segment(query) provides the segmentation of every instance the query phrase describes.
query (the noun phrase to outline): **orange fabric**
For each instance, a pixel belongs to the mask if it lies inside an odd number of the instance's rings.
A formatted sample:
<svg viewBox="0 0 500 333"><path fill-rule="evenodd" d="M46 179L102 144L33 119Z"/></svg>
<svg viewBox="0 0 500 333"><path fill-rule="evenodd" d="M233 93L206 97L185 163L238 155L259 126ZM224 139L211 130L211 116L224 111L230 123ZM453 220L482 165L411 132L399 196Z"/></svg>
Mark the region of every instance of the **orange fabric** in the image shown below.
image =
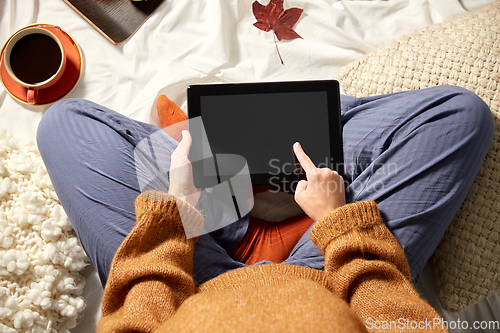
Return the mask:
<svg viewBox="0 0 500 333"><path fill-rule="evenodd" d="M420 297L412 285L410 270L403 249L384 224L375 202L358 202L340 207L316 223L311 231L311 239L325 257L325 270L317 270L297 265L267 264L231 270L197 286L192 276L193 258L196 238L186 239L183 222L187 221L195 229L202 227L203 216L187 203L160 192L148 191L138 197L135 204L137 223L119 247L112 261L102 300L101 318L96 329L97 333L128 332L148 333L187 332L230 332L239 331L263 333L276 332L368 332L366 323L401 323L404 317L406 327L388 326L387 332L415 332L414 323L444 323L438 313ZM430 332L447 331L439 325L427 328L427 324L421 331ZM182 222L179 211L183 212Z"/></svg>
<svg viewBox="0 0 500 333"><path fill-rule="evenodd" d="M180 141L182 137L181 131L188 129L188 125L186 121L188 119L186 114L175 103L169 99L164 95L160 95L157 100L157 112L159 117L161 128L175 140Z"/></svg>
<svg viewBox="0 0 500 333"><path fill-rule="evenodd" d="M250 215L248 230L244 237L229 253L232 258L243 263L252 264L264 260L268 260L276 263L280 263L287 259L294 247L298 241L314 221L303 213L278 222L270 222L251 216ZM267 185L254 185L253 190L254 196L259 193L268 191L271 187Z"/></svg>
<svg viewBox="0 0 500 333"><path fill-rule="evenodd" d="M311 239L325 257L325 270L318 270L297 265L267 264L231 270L196 287L192 274L194 249L196 238L186 239L179 211L183 212L183 219L196 229L202 227L203 216L187 203L160 192L148 191L138 197L135 204L137 223L117 250L112 262L102 300L101 315L96 331L100 333L125 332L149 333L186 332L233 332L238 331L263 333L276 332L368 332L366 323L387 323L388 330L374 329L369 332L426 332L447 331L441 325L425 326L419 331L413 323L444 323L437 312L419 296L412 285L410 270L402 247L384 224L375 202L364 201L340 207L316 223L311 231ZM403 317L407 326L393 326L388 323L402 323Z"/></svg>
<svg viewBox="0 0 500 333"><path fill-rule="evenodd" d="M249 226L246 234L230 253L231 257L236 260L249 265L253 264L262 260L268 260L276 263L280 263L287 259L294 247L302 236L312 224L313 220L303 213L279 222L270 222L250 216L249 221Z"/></svg>

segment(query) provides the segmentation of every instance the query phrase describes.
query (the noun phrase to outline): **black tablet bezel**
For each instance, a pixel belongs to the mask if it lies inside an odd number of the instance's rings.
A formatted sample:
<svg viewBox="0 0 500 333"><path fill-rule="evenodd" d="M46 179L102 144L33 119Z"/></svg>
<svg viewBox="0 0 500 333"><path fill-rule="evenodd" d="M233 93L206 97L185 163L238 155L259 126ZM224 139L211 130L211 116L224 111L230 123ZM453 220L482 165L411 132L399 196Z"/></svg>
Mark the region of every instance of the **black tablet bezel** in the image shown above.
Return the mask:
<svg viewBox="0 0 500 333"><path fill-rule="evenodd" d="M329 144L330 149L329 156L331 163L330 168L342 175L344 174L343 161L342 136L342 132L340 116L340 92L338 80L313 80L309 81L293 81L271 82L241 83L194 84L187 87L188 119L199 117L203 118L201 107L201 96L227 95L248 94L283 93L298 92L312 92L323 91L327 93L327 100L330 143ZM270 183L270 178L278 176L286 182L293 182L299 180L300 176L293 174L251 174L252 185L261 185ZM201 185L206 188L208 183L198 180L195 172L194 179L195 185Z"/></svg>

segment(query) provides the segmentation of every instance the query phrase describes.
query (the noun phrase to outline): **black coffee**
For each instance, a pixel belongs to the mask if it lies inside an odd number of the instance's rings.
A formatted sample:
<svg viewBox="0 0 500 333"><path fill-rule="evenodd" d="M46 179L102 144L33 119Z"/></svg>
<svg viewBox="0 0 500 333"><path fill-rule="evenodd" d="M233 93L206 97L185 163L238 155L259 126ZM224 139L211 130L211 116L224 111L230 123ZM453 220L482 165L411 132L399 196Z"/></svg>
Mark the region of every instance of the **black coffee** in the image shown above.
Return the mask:
<svg viewBox="0 0 500 333"><path fill-rule="evenodd" d="M62 56L61 51L57 42L47 35L39 33L33 33L23 37L13 46L10 57L10 64L13 72L19 80L29 84L34 84L45 81L54 75L57 71L61 63Z"/></svg>

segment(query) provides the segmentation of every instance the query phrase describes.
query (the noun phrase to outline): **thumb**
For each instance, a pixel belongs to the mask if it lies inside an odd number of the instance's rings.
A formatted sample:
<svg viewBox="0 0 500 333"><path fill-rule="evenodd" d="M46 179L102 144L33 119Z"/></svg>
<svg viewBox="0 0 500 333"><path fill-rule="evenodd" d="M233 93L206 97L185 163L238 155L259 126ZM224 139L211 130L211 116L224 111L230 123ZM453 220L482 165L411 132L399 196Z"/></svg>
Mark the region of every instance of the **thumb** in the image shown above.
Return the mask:
<svg viewBox="0 0 500 333"><path fill-rule="evenodd" d="M192 138L191 137L190 132L186 130L183 130L181 131L182 141L190 143Z"/></svg>
<svg viewBox="0 0 500 333"><path fill-rule="evenodd" d="M307 190L308 185L307 181L303 180L300 180L297 185L295 192L297 195L297 193L301 193Z"/></svg>
<svg viewBox="0 0 500 333"><path fill-rule="evenodd" d="M298 205L302 207L301 204L303 200L303 194L306 190L308 185L307 181L303 180L300 180L297 185L295 191L294 197L295 201Z"/></svg>
<svg viewBox="0 0 500 333"><path fill-rule="evenodd" d="M192 140L191 136L189 132L183 129L182 134L182 138L178 145L174 150L171 156L179 160L179 162L185 162L188 160L189 156L189 151L191 146Z"/></svg>

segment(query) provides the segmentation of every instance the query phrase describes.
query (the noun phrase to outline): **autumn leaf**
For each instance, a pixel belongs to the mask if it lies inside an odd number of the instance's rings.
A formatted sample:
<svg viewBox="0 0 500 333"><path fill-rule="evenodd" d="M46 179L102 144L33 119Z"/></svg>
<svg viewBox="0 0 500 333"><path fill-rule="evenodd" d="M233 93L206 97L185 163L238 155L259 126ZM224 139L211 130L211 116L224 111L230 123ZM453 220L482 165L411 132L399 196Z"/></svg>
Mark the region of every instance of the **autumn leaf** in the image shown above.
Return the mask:
<svg viewBox="0 0 500 333"><path fill-rule="evenodd" d="M284 11L283 0L270 0L270 2L265 6L256 1L252 5L254 15L257 20L254 24L254 26L261 30L268 32L272 30L275 36L279 41L284 40L291 40L302 37L293 30L293 28L304 10L300 8L290 8ZM282 64L283 62L275 39L276 48Z"/></svg>
<svg viewBox="0 0 500 333"><path fill-rule="evenodd" d="M252 6L254 15L258 22L254 23L254 26L266 32L273 30L279 40L291 40L302 37L293 30L293 27L301 16L303 9L297 8L290 8L284 11L283 0L270 0L269 4L265 6L261 5L258 1L255 1Z"/></svg>

